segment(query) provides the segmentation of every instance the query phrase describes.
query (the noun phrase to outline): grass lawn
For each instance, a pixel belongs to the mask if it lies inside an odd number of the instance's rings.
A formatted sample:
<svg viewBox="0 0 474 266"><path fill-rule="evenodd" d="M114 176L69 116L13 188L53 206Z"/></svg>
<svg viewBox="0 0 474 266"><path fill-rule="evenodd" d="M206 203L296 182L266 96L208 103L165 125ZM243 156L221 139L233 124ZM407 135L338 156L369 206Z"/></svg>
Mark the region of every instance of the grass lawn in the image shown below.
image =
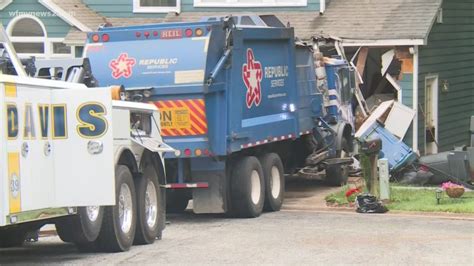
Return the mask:
<svg viewBox="0 0 474 266"><path fill-rule="evenodd" d="M385 206L390 210L412 211L433 212L471 213L474 213L474 191L465 192L461 198L455 199L451 199L443 192L439 206L437 203L434 189L421 189L398 187L391 186L391 202ZM341 191L327 196L326 201L331 204L336 205L347 205L348 203L344 194L348 187L343 187Z"/></svg>

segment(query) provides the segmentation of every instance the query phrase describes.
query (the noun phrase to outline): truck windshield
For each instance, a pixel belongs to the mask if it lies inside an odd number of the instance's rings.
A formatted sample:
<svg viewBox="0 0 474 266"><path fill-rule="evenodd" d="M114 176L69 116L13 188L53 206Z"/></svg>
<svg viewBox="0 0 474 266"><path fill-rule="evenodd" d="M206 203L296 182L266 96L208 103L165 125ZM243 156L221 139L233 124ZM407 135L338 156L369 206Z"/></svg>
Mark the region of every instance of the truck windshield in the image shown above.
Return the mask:
<svg viewBox="0 0 474 266"><path fill-rule="evenodd" d="M352 84L354 84L352 80L351 79L351 74L354 74L348 69L350 68L343 68L338 70L339 86L340 91L339 93L341 97L341 103L345 105L346 104L350 103L351 99L352 91Z"/></svg>

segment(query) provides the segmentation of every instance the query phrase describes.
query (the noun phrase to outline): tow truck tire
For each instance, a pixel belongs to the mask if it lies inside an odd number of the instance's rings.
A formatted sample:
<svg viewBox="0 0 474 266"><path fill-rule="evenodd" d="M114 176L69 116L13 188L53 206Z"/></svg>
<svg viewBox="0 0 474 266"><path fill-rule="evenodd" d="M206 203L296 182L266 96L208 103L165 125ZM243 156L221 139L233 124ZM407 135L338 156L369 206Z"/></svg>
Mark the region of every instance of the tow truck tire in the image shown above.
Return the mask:
<svg viewBox="0 0 474 266"><path fill-rule="evenodd" d="M81 233L77 235L75 241L78 242L82 242L86 243L95 241L98 237L100 233L102 225L104 213L104 207L98 206L92 206L88 207L82 207L78 208L78 213L80 221L80 224L82 227Z"/></svg>
<svg viewBox="0 0 474 266"><path fill-rule="evenodd" d="M283 166L282 162L278 154L274 153L268 153L261 157L260 156L260 161L264 175L265 181L265 194L264 211L279 211L283 203L285 187L285 182Z"/></svg>
<svg viewBox="0 0 474 266"><path fill-rule="evenodd" d="M233 215L240 218L253 218L258 217L262 213L265 196L265 187L264 176L261 164L255 156L247 156L238 160L233 168L231 179L231 198Z"/></svg>
<svg viewBox="0 0 474 266"><path fill-rule="evenodd" d="M20 227L19 227L14 228L2 229L0 231L0 248L5 248L18 247L22 246L25 240L27 233L27 232L24 228Z"/></svg>
<svg viewBox="0 0 474 266"><path fill-rule="evenodd" d="M129 168L123 165L118 165L115 170L116 188L116 205L105 207L102 229L97 240L97 244L100 249L107 252L121 252L129 250L134 240L136 228L137 215L135 185Z"/></svg>
<svg viewBox="0 0 474 266"><path fill-rule="evenodd" d="M57 234L59 237L63 242L72 243L74 239L74 230L68 225L71 224L67 221L65 220L68 220L72 217L68 217L64 218L60 218L62 219L61 221L57 221L55 224Z"/></svg>
<svg viewBox="0 0 474 266"><path fill-rule="evenodd" d="M161 199L161 191L158 180L159 180L158 174L153 165L150 161L147 161L143 169L143 174L141 178L136 179L135 184L137 191L137 224L136 235L134 244L142 245L147 244L152 244L160 234L161 229L159 223L164 213L162 209Z"/></svg>
<svg viewBox="0 0 474 266"><path fill-rule="evenodd" d="M77 215L66 217L56 222L56 228L59 238L65 242L71 242L77 245L85 245L93 243L98 237L100 232L103 220L104 211L104 207L96 206L92 206L90 207L80 207L77 211Z"/></svg>
<svg viewBox="0 0 474 266"><path fill-rule="evenodd" d="M326 183L331 186L340 186L346 184L348 180L349 170L348 171L348 166L344 165L335 165L331 166L326 167ZM348 142L346 138L343 138L342 141L341 146L341 150L337 152L337 156L338 158L342 158L348 156L350 148Z"/></svg>

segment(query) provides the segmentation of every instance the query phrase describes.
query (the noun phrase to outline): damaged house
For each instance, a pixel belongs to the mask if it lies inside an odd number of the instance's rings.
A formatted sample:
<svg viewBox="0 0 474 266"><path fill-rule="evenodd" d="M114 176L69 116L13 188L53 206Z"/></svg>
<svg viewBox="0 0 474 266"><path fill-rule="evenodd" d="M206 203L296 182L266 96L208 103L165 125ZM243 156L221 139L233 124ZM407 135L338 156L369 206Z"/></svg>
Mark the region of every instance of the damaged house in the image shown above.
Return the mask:
<svg viewBox="0 0 474 266"><path fill-rule="evenodd" d="M469 145L469 129L470 118L474 115L474 30L474 3L469 0L394 0L378 1L332 0L327 7L325 14L317 17L310 22L315 33L341 38L347 58L352 60L360 75L360 89L370 107L380 102L392 99L410 108L414 112L399 117L399 127L407 126L407 132L401 132L402 140L421 154L432 154L451 149L455 146Z"/></svg>

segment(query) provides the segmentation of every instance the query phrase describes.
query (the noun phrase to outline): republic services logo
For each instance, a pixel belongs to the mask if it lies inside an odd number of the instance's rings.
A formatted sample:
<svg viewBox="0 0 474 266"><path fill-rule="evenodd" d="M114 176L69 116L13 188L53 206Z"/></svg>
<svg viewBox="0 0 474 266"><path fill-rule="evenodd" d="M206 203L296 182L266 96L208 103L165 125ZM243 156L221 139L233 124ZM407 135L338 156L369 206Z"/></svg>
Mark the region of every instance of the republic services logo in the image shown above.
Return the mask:
<svg viewBox="0 0 474 266"><path fill-rule="evenodd" d="M251 108L254 103L256 107L259 106L262 96L261 87L261 83L263 75L262 66L260 62L256 60L252 49L250 47L247 51L247 62L243 64L242 69L242 75L244 83L247 89L246 98L246 104L248 108Z"/></svg>
<svg viewBox="0 0 474 266"><path fill-rule="evenodd" d="M131 77L132 75L132 69L133 67L136 63L136 59L131 57L129 57L127 53L123 53L116 59L114 59L110 61L109 66L112 70L112 76L114 79L118 79L122 77L127 78Z"/></svg>

